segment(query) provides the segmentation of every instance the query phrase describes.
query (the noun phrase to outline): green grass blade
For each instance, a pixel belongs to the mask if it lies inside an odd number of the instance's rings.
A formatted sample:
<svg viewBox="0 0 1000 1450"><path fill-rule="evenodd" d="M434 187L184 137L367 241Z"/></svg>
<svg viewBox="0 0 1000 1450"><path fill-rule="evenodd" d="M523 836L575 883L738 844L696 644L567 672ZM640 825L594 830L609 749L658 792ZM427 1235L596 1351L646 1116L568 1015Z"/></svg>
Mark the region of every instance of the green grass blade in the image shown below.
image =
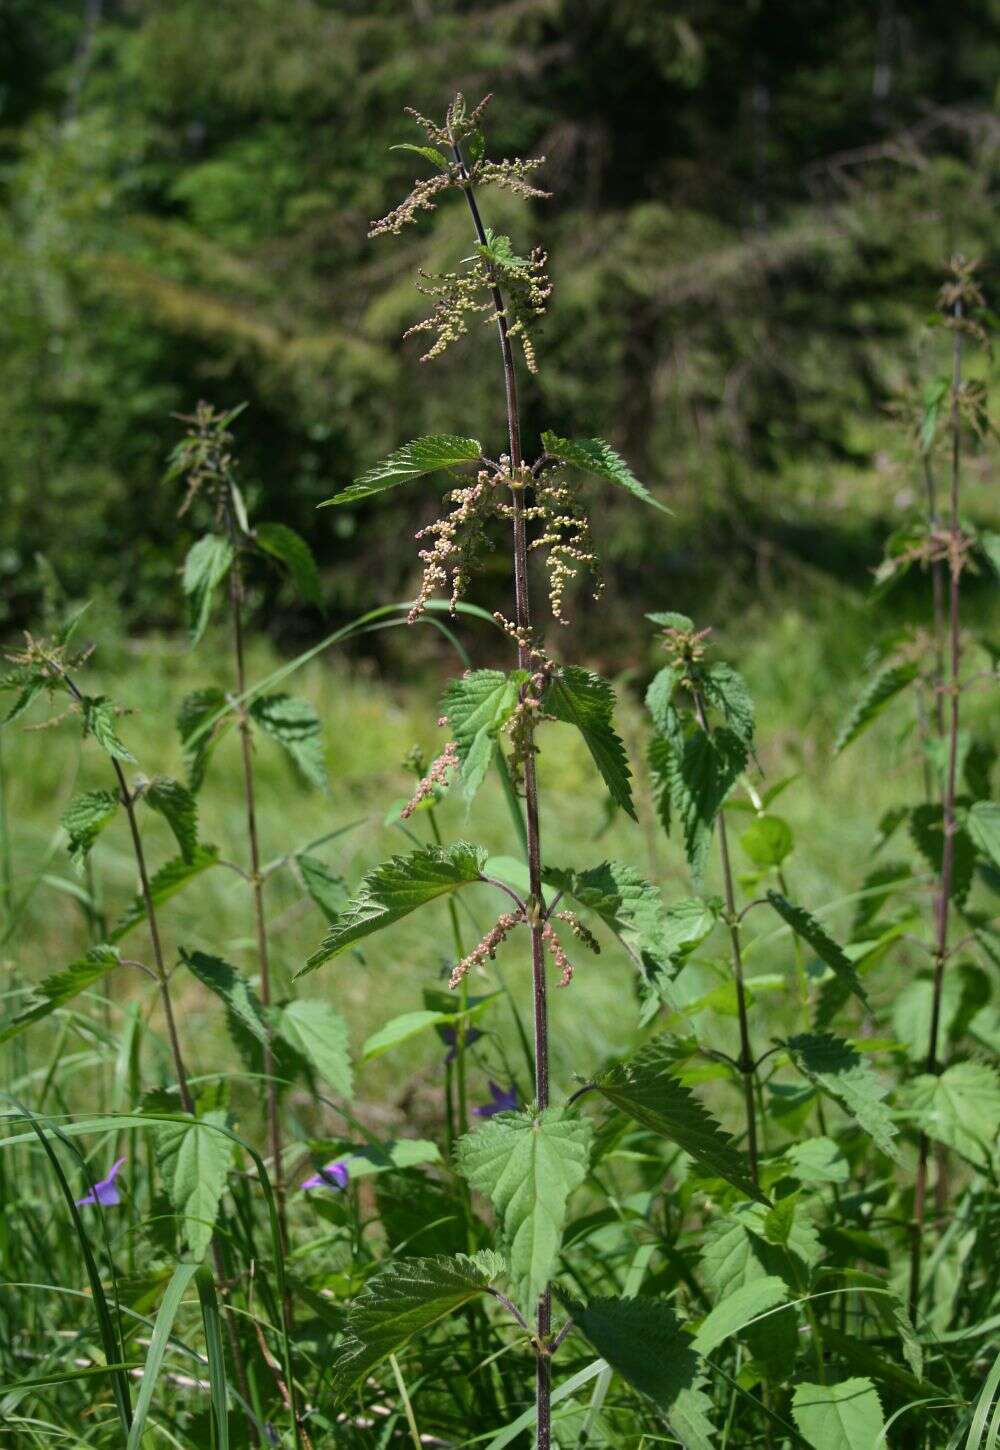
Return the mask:
<svg viewBox="0 0 1000 1450"><path fill-rule="evenodd" d="M221 1319L214 1279L208 1266L204 1264L197 1269L197 1286L201 1307L208 1363L212 1411L215 1427L215 1450L228 1450L229 1445L226 1371L221 1330Z"/></svg>
<svg viewBox="0 0 1000 1450"><path fill-rule="evenodd" d="M175 1318L183 1296L198 1268L197 1263L181 1262L177 1266L168 1284L156 1318L143 1373L142 1382L135 1410L135 1415L128 1437L126 1450L139 1450L157 1382Z"/></svg>

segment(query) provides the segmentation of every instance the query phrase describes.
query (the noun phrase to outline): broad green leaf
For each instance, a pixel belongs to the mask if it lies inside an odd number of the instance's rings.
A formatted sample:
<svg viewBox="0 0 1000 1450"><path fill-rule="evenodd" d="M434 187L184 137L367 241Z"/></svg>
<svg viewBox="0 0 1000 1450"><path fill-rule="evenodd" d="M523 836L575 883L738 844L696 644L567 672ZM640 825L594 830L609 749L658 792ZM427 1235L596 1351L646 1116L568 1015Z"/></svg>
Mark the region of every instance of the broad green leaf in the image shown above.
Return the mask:
<svg viewBox="0 0 1000 1450"><path fill-rule="evenodd" d="M425 846L407 857L397 856L375 868L364 877L355 896L332 925L326 937L302 971L309 972L346 950L356 942L398 921L422 905L482 879L486 851L463 841L448 847Z"/></svg>
<svg viewBox="0 0 1000 1450"><path fill-rule="evenodd" d="M887 1091L871 1068L850 1043L829 1033L813 1033L794 1036L787 1043L796 1064L808 1078L836 1101L872 1138L877 1148L891 1158L898 1160L899 1152L893 1140L896 1132L889 1109L884 1101Z"/></svg>
<svg viewBox="0 0 1000 1450"><path fill-rule="evenodd" d="M324 754L321 723L315 709L306 701L282 693L256 698L249 707L250 717L260 728L283 746L304 778L311 784L325 792L329 787Z"/></svg>
<svg viewBox="0 0 1000 1450"><path fill-rule="evenodd" d="M182 890L200 874L218 863L218 851L216 847L199 844L188 862L179 857L165 863L150 880L151 897L154 907L158 907ZM140 893L121 916L110 933L109 940L116 944L137 925L146 920L146 905Z"/></svg>
<svg viewBox="0 0 1000 1450"><path fill-rule="evenodd" d="M182 961L199 981L223 1001L229 1013L263 1045L268 1042L268 1033L262 1005L250 982L235 968L220 958L199 951L187 952L182 947L180 954Z"/></svg>
<svg viewBox="0 0 1000 1450"><path fill-rule="evenodd" d="M631 774L622 742L613 727L615 697L612 687L598 675L576 666L566 666L559 671L546 689L541 709L559 721L575 726L580 732L604 781L612 800L636 820L630 785Z"/></svg>
<svg viewBox="0 0 1000 1450"><path fill-rule="evenodd" d="M384 1054L404 1042L434 1027L451 1020L451 1014L430 1010L416 1010L392 1018L367 1039L362 1047L361 1058L365 1061Z"/></svg>
<svg viewBox="0 0 1000 1450"><path fill-rule="evenodd" d="M117 714L114 702L105 696L92 697L84 696L82 704L84 735L92 735L109 756L120 761L135 763L135 758L120 740L116 731L116 722Z"/></svg>
<svg viewBox="0 0 1000 1450"><path fill-rule="evenodd" d="M309 896L318 907L329 922L335 921L349 901L349 893L344 879L332 873L323 861L306 853L299 853L296 858L303 884Z"/></svg>
<svg viewBox="0 0 1000 1450"><path fill-rule="evenodd" d="M747 749L743 741L726 726L710 732L695 728L687 737L673 740L661 734L650 751L650 761L658 793L670 803L667 811L661 802L660 814L668 830L672 814L677 816L683 830L686 854L695 881L699 882L703 876L716 818L726 798L747 765Z"/></svg>
<svg viewBox="0 0 1000 1450"><path fill-rule="evenodd" d="M284 565L299 595L306 601L322 611L323 607L322 591L315 561L309 545L298 533L282 524L274 523L262 523L256 528L254 539L258 547Z"/></svg>
<svg viewBox="0 0 1000 1450"><path fill-rule="evenodd" d="M893 999L891 1017L893 1033L900 1042L904 1043L913 1061L926 1061L934 1008L935 992L932 974L909 980ZM950 968L943 975L939 1000L939 1042L950 1038L956 1017L962 1006L965 983L960 973Z"/></svg>
<svg viewBox="0 0 1000 1450"><path fill-rule="evenodd" d="M152 779L142 793L142 798L148 806L166 819L176 839L184 862L191 862L198 846L197 834L198 813L195 797L188 789L177 781L165 776L157 776Z"/></svg>
<svg viewBox="0 0 1000 1450"><path fill-rule="evenodd" d="M832 1384L820 1385L800 1382L792 1396L792 1413L796 1426L812 1450L875 1450L886 1442L881 1438L885 1423L879 1397L871 1380L866 1377L858 1377Z"/></svg>
<svg viewBox="0 0 1000 1450"><path fill-rule="evenodd" d="M792 830L782 817L765 814L756 818L740 837L740 844L752 863L763 870L780 866L793 848L794 842Z"/></svg>
<svg viewBox="0 0 1000 1450"><path fill-rule="evenodd" d="M404 1346L410 1339L488 1291L492 1282L504 1273L503 1261L496 1255L485 1252L478 1255L398 1260L379 1271L349 1308L346 1327L333 1364L334 1389L340 1400L363 1384L374 1367Z"/></svg>
<svg viewBox="0 0 1000 1450"><path fill-rule="evenodd" d="M624 459L602 438L589 438L574 440L565 439L550 431L542 433L542 444L547 455L617 485L642 501L668 514L670 510L656 500L644 485L637 479Z"/></svg>
<svg viewBox="0 0 1000 1450"><path fill-rule="evenodd" d="M801 1183L847 1183L849 1176L849 1165L838 1144L828 1137L821 1136L805 1139L788 1147L784 1153L793 1174Z"/></svg>
<svg viewBox="0 0 1000 1450"><path fill-rule="evenodd" d="M748 1196L763 1203L768 1202L752 1182L746 1160L736 1149L732 1140L677 1076L675 1060L662 1042L655 1038L629 1060L614 1067L597 1078L594 1083L603 1096L624 1114L680 1146L706 1174L723 1178Z"/></svg>
<svg viewBox="0 0 1000 1450"><path fill-rule="evenodd" d="M934 1140L945 1144L980 1169L987 1169L996 1157L998 1133L1000 1129L1000 1079L995 1068L981 1062L966 1061L954 1064L938 1076L926 1073L914 1079L907 1089L906 1101L921 1130Z"/></svg>
<svg viewBox="0 0 1000 1450"><path fill-rule="evenodd" d="M821 960L832 969L838 979L867 1007L868 1001L853 964L841 948L828 934L818 920L802 908L790 902L778 892L768 891L767 898L774 909L799 937L807 943Z"/></svg>
<svg viewBox="0 0 1000 1450"><path fill-rule="evenodd" d="M157 1160L171 1205L181 1221L188 1250L193 1259L200 1262L209 1246L232 1159L232 1140L217 1129L226 1126L225 1110L213 1108L200 1117L183 1122L161 1123L157 1129Z"/></svg>
<svg viewBox="0 0 1000 1450"><path fill-rule="evenodd" d="M615 1372L640 1393L648 1397L666 1416L670 1429L686 1450L715 1450L715 1431L709 1419L711 1402L702 1390L701 1360L690 1335L665 1301L644 1297L628 1299L601 1298L584 1305L567 1301L575 1325Z"/></svg>
<svg viewBox="0 0 1000 1450"><path fill-rule="evenodd" d="M400 143L389 147L389 151L403 151L419 155L430 162L441 171L446 172L450 169L451 164L446 156L438 148L407 143Z"/></svg>
<svg viewBox="0 0 1000 1450"><path fill-rule="evenodd" d="M905 664L883 666L867 680L858 698L838 732L833 749L835 755L841 752L867 729L897 695L916 679L919 673L919 665L915 662Z"/></svg>
<svg viewBox="0 0 1000 1450"><path fill-rule="evenodd" d="M966 828L975 847L992 862L994 866L1000 868L1000 804L989 801L978 801L970 807L966 819Z"/></svg>
<svg viewBox="0 0 1000 1450"><path fill-rule="evenodd" d="M81 868L86 857L100 833L114 817L120 804L118 794L108 790L97 790L74 797L61 817L61 823L69 838L69 854L74 863Z"/></svg>
<svg viewBox="0 0 1000 1450"><path fill-rule="evenodd" d="M461 781L466 799L471 800L485 779L492 757L493 747L499 731L513 713L518 701L519 688L528 676L519 670L508 676L500 671L484 669L472 672L450 683L441 701L440 713L447 718L452 736L455 740L461 765Z"/></svg>
<svg viewBox="0 0 1000 1450"><path fill-rule="evenodd" d="M0 1045L18 1034L32 1023L42 1019L92 986L120 962L120 955L112 946L100 945L92 948L82 957L61 971L47 977L32 987L30 998L10 1017L0 1020Z"/></svg>
<svg viewBox="0 0 1000 1450"><path fill-rule="evenodd" d="M592 1128L590 1121L562 1108L548 1108L540 1112L501 1113L459 1140L456 1149L456 1164L471 1186L490 1198L502 1226L510 1273L519 1303L528 1315L552 1276L558 1259L569 1196L584 1180L588 1171Z"/></svg>
<svg viewBox="0 0 1000 1450"><path fill-rule="evenodd" d="M343 1098L350 1100L353 1094L353 1080L346 1023L330 1003L317 999L298 999L285 1004L276 1020L277 1031L284 1040L307 1060L319 1076Z"/></svg>
<svg viewBox="0 0 1000 1450"><path fill-rule="evenodd" d="M675 718L671 715L673 696L682 676L682 670L673 666L665 666L654 677L646 692L645 703L657 730L663 733L670 733Z"/></svg>
<svg viewBox="0 0 1000 1450"><path fill-rule="evenodd" d="M752 751L755 725L755 710L752 698L743 676L734 668L725 662L716 662L699 671L697 679L698 686L708 704L722 714L726 724L748 749Z"/></svg>
<svg viewBox="0 0 1000 1450"><path fill-rule="evenodd" d="M477 440L453 435L430 435L408 443L371 468L338 494L322 503L320 507L358 502L425 475L458 465L479 462L482 456L482 446Z"/></svg>
<svg viewBox="0 0 1000 1450"><path fill-rule="evenodd" d="M208 533L196 542L189 551L185 561L182 579L183 587L188 603L187 611L189 638L192 646L196 646L202 637L209 619L214 591L228 573L233 561L233 545L227 537Z"/></svg>
<svg viewBox="0 0 1000 1450"><path fill-rule="evenodd" d="M182 701L178 711L177 720L189 789L196 794L200 790L210 754L220 737L233 722L233 714L222 689L208 687L188 694Z"/></svg>
<svg viewBox="0 0 1000 1450"><path fill-rule="evenodd" d="M702 1270L706 1283L717 1301L724 1302L741 1291L745 1286L778 1277L790 1285L796 1281L795 1266L786 1248L768 1242L765 1236L764 1223L767 1211L761 1205L740 1203L725 1214L714 1214L706 1225L702 1246Z"/></svg>
<svg viewBox="0 0 1000 1450"><path fill-rule="evenodd" d="M943 869L944 830L942 806L928 801L912 809L909 814L909 826L912 839L936 875L940 877ZM954 832L950 894L959 906L963 906L971 888L976 861L974 844L967 830L961 826Z"/></svg>
<svg viewBox="0 0 1000 1450"><path fill-rule="evenodd" d="M728 1339L742 1330L752 1320L785 1302L788 1297L788 1287L781 1277L768 1275L745 1284L730 1294L714 1307L698 1327L694 1340L694 1347L701 1355L708 1355Z"/></svg>

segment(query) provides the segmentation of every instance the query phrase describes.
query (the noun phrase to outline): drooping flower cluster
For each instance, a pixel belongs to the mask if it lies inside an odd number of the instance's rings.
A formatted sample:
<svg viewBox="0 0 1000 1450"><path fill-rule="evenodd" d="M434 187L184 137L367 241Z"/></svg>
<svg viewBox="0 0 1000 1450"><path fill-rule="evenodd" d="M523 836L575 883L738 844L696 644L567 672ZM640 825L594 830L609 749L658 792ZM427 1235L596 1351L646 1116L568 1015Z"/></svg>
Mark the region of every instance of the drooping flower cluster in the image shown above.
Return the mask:
<svg viewBox="0 0 1000 1450"><path fill-rule="evenodd" d="M453 610L466 589L475 567L485 550L491 546L485 527L491 517L505 517L510 510L497 486L498 480L487 470L481 470L474 483L454 489L444 496L450 512L418 531L417 540L432 540L429 545L419 551L423 572L420 590L408 616L408 622L413 623L423 612L427 603L437 590L450 586L450 602Z"/></svg>
<svg viewBox="0 0 1000 1450"><path fill-rule="evenodd" d="M526 920L525 913L521 908L516 911L502 914L494 925L474 948L453 969L449 983L450 989L455 989L469 972L481 965L488 959L492 960L499 948L513 929Z"/></svg>
<svg viewBox="0 0 1000 1450"><path fill-rule="evenodd" d="M448 784L448 777L451 770L459 768L460 764L456 741L449 741L442 752L431 764L428 770L419 781L413 796L400 813L400 819L407 820L417 810L424 800L433 795L436 789L445 789Z"/></svg>
<svg viewBox="0 0 1000 1450"><path fill-rule="evenodd" d="M594 582L594 599L599 598L603 590L598 557L592 546L590 521L576 491L565 479L544 473L535 483L535 499L526 516L540 523L543 531L530 543L531 550L546 550L546 566L548 571L550 606L554 617L563 625L569 624L563 608L566 587L574 579L581 568L588 570Z"/></svg>

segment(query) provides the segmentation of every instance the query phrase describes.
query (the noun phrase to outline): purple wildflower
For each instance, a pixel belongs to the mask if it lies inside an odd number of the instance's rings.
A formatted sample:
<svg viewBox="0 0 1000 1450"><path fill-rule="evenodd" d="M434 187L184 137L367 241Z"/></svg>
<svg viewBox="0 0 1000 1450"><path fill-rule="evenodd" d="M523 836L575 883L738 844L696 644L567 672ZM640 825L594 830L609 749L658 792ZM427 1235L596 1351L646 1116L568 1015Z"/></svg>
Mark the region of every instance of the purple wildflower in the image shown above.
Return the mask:
<svg viewBox="0 0 1000 1450"><path fill-rule="evenodd" d="M338 1160L327 1164L317 1172L302 1182L300 1186L304 1191L317 1188L326 1188L335 1191L341 1191L347 1187L349 1180L349 1173L347 1165L343 1162Z"/></svg>
<svg viewBox="0 0 1000 1450"><path fill-rule="evenodd" d="M457 1028L452 1026L442 1026L437 1029L442 1040L450 1048L445 1058L446 1065L456 1061L458 1049L458 1037ZM482 1037L483 1033L475 1027L471 1027L466 1030L464 1044L466 1048L470 1046Z"/></svg>
<svg viewBox="0 0 1000 1450"><path fill-rule="evenodd" d="M490 1118L502 1112L518 1110L519 1102L516 1088L512 1086L509 1090L504 1090L495 1082L491 1080L489 1086L492 1102L473 1108L473 1115L482 1119Z"/></svg>
<svg viewBox="0 0 1000 1450"><path fill-rule="evenodd" d="M76 1202L76 1206L93 1205L99 1205L103 1207L112 1207L120 1204L120 1195L115 1182L116 1177L122 1166L126 1161L126 1157L120 1157L112 1166L107 1176L103 1179L97 1182L89 1192Z"/></svg>

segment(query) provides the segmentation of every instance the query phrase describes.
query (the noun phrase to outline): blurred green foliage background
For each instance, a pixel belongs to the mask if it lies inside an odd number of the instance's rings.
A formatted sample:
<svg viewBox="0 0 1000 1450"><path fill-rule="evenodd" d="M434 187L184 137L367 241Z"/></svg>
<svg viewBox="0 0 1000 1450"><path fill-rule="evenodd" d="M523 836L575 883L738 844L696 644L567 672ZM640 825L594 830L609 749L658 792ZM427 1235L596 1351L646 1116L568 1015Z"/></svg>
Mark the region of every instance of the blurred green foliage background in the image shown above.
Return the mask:
<svg viewBox="0 0 1000 1450"><path fill-rule="evenodd" d="M607 435L677 518L659 528L629 502L601 502L599 537L613 606L585 623L591 650L617 649L630 606L690 608L703 621L741 607L751 591L790 586L799 602L861 590L892 515L919 497L920 479L887 403L942 366L926 329L943 259L954 247L981 257L987 292L995 270L1000 6L997 1L635 0L193 0L4 0L0 7L0 436L2 630L38 614L42 553L71 597L97 593L132 627L174 627L180 609L175 574L191 538L161 475L178 426L169 418L204 396L220 407L251 401L239 425L243 480L254 508L307 534L320 560L332 620L415 590L413 530L434 514L427 490L379 507L316 515L314 506L382 453L425 430L501 437L502 401L491 335L471 336L438 363L418 366L419 343L399 340L423 306L411 283L418 265L448 265L469 250L464 209L446 203L398 240L366 240L367 225L405 193L415 159L389 147L420 138L402 107L440 116L453 91L497 93L486 122L493 155L543 154L552 201L527 206L499 192L488 197L492 220L522 248L545 245L556 290L540 342L541 376L526 391L528 428ZM269 618L292 634L313 626L271 594Z"/></svg>

